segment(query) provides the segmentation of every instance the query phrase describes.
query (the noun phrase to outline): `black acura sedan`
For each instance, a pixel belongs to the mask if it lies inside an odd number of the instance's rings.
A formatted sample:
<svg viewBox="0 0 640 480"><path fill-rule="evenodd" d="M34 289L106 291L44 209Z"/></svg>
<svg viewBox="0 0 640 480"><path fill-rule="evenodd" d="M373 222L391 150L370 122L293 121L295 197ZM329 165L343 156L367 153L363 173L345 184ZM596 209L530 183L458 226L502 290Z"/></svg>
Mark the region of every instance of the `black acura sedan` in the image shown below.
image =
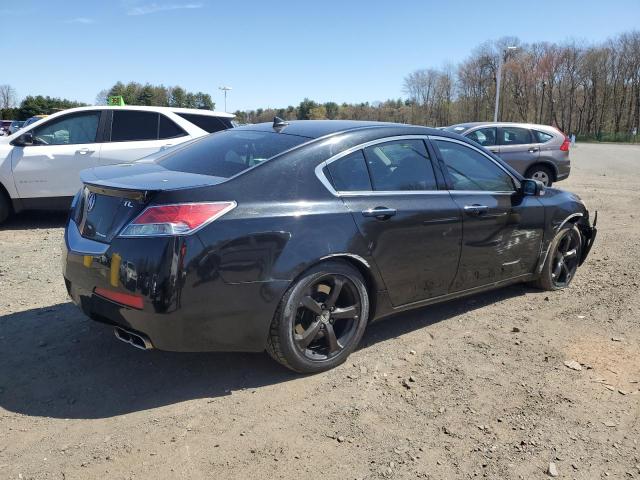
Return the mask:
<svg viewBox="0 0 640 480"><path fill-rule="evenodd" d="M529 282L548 290L567 287L592 246L597 231L582 200L572 193L544 187L538 181L525 179L487 150L454 133L417 126L371 122L337 121L301 121L288 123L276 118L273 123L250 125L210 135L135 164L101 167L82 172L83 189L74 198L65 234L64 278L70 296L90 318L114 326L116 337L137 347L181 351L268 351L277 361L298 372L318 372L341 364L357 346L369 322L406 310L519 282Z"/></svg>

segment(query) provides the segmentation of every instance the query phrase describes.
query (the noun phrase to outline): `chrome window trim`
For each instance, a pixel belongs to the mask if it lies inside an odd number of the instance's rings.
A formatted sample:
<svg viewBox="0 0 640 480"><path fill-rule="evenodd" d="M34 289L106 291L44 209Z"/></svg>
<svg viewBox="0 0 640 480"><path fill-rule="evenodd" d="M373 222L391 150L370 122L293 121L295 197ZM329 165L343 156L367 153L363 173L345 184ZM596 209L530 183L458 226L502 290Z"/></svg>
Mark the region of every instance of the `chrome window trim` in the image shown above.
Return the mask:
<svg viewBox="0 0 640 480"><path fill-rule="evenodd" d="M382 191L366 190L358 191L336 191L329 180L325 176L323 170L330 164L356 151L361 150L374 145L396 141L409 140L417 140L428 141L428 135L400 135L398 136L386 137L369 141L352 147L337 154L322 162L316 166L315 171L316 176L332 195L339 197L368 196L393 195L410 195L439 194L448 193L448 190L414 190ZM431 156L428 161L432 161Z"/></svg>
<svg viewBox="0 0 640 480"><path fill-rule="evenodd" d="M506 194L511 195L515 193L520 185L519 180L487 154L478 148L465 142L446 137L423 135L402 135L400 136L387 137L369 141L349 148L339 153L320 163L316 166L314 171L316 176L329 192L336 197L386 196L391 195L431 195L454 194ZM386 191L365 190L361 191L339 191L335 190L323 171L328 165L356 151L378 144L401 140L414 140L416 139L425 141L432 140L443 140L461 144L475 150L484 156L506 173L513 181L515 187L513 191L459 190L408 190Z"/></svg>

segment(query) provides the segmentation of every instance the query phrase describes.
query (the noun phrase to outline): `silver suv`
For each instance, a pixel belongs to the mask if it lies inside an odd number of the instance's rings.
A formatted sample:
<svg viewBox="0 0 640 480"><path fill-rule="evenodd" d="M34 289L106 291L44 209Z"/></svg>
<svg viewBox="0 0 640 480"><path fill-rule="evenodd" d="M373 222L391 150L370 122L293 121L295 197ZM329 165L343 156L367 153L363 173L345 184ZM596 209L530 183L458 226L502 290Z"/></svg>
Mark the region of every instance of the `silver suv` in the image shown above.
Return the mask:
<svg viewBox="0 0 640 480"><path fill-rule="evenodd" d="M569 150L570 142L569 138L554 127L534 124L510 123L475 122L448 126L444 130L460 134L474 141L497 155L525 177L539 180L546 186L551 186L553 182L565 179L569 176L570 170Z"/></svg>

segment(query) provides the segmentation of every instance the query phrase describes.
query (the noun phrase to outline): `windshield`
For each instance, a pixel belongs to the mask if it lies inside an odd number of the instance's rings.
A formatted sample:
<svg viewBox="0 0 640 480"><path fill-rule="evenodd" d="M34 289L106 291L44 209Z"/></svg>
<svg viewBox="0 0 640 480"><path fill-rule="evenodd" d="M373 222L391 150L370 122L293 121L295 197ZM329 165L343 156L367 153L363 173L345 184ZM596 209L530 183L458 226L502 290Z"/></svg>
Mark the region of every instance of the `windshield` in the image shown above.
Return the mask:
<svg viewBox="0 0 640 480"><path fill-rule="evenodd" d="M156 160L158 164L170 170L214 176L228 178L242 172L308 140L308 138L280 133L232 129L207 136L192 142L183 148L178 148Z"/></svg>

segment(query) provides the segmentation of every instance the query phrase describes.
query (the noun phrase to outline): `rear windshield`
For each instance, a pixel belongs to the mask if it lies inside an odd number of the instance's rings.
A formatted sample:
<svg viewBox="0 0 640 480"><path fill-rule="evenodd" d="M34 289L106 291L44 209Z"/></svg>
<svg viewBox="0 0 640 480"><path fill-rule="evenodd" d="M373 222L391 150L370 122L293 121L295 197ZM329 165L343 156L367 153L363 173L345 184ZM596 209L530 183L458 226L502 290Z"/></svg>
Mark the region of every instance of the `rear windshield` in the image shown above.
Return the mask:
<svg viewBox="0 0 640 480"><path fill-rule="evenodd" d="M207 136L193 142L186 146L158 159L157 163L170 170L228 178L242 172L308 140L306 137L270 132L239 130L232 129Z"/></svg>
<svg viewBox="0 0 640 480"><path fill-rule="evenodd" d="M461 133L469 129L471 127L464 125L454 125L452 126L444 127L443 130L454 133L463 134Z"/></svg>

